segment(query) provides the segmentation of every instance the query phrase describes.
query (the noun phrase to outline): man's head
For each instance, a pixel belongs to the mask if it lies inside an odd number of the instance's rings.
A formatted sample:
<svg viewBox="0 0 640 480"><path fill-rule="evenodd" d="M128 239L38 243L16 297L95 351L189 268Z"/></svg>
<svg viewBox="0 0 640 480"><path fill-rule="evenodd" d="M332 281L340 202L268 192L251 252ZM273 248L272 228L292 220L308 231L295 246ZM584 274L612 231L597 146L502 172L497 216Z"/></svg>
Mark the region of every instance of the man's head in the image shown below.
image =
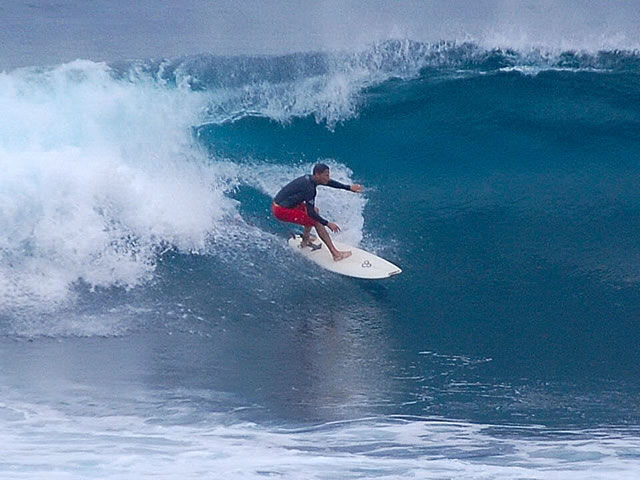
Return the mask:
<svg viewBox="0 0 640 480"><path fill-rule="evenodd" d="M329 183L330 177L330 171L328 165L321 163L319 163L314 166L313 171L313 178L316 183L325 185Z"/></svg>

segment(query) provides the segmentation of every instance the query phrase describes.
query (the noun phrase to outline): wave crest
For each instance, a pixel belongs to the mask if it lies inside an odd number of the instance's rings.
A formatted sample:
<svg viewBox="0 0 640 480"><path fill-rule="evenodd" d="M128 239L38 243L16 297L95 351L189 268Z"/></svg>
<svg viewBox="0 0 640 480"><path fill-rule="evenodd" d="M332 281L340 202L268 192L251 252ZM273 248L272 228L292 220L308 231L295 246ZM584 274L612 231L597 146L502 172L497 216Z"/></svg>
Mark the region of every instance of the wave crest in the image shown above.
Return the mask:
<svg viewBox="0 0 640 480"><path fill-rule="evenodd" d="M206 121L214 123L232 122L247 116L263 116L285 124L294 118L310 116L332 129L339 123L357 117L365 101L362 91L393 79L406 80L422 76L452 77L457 78L461 75L477 75L508 70L517 70L527 74L550 70L597 71L640 71L640 53L636 51L605 51L595 52L554 50L535 47L524 50L505 48L488 48L472 42L446 42L425 43L405 39L383 41L355 51L314 52L272 56L248 56L226 57L203 55L114 66L122 76L135 77L141 75L153 77L159 84L172 85L206 93L208 100Z"/></svg>

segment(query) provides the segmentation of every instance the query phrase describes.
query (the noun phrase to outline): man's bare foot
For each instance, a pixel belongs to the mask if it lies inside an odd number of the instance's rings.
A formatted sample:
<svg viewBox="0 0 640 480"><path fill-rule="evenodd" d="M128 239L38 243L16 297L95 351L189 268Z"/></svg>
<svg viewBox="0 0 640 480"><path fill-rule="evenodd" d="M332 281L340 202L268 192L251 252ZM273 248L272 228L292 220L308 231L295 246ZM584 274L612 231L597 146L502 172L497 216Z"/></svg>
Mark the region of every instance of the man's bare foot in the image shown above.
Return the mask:
<svg viewBox="0 0 640 480"><path fill-rule="evenodd" d="M333 258L336 262L344 259L347 258L352 255L352 252L350 251L338 251L337 254L333 255Z"/></svg>

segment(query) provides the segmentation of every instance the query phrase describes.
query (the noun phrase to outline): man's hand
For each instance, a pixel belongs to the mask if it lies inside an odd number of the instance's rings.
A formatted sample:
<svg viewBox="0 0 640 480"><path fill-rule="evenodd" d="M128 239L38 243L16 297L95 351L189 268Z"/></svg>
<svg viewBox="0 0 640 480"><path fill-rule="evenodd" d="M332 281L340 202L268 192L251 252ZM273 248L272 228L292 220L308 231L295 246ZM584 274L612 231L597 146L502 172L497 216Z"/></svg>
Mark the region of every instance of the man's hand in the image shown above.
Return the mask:
<svg viewBox="0 0 640 480"><path fill-rule="evenodd" d="M332 222L328 222L327 226L332 232L336 233L340 232L340 227L336 224Z"/></svg>
<svg viewBox="0 0 640 480"><path fill-rule="evenodd" d="M358 184L352 184L350 188L351 191L353 192L360 193L364 191L364 187L362 185Z"/></svg>

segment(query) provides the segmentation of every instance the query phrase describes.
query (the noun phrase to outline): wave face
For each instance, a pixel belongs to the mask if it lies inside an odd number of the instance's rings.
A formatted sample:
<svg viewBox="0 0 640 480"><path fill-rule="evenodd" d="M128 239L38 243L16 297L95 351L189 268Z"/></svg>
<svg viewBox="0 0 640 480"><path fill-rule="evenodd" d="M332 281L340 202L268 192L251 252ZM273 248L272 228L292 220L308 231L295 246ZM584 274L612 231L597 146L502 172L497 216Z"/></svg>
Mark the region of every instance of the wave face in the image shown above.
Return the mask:
<svg viewBox="0 0 640 480"><path fill-rule="evenodd" d="M419 276L408 280L414 296L412 318L416 321L438 304L443 317L458 316L445 308L454 295L459 309L480 302L490 317L499 309L507 317L538 318L537 308L549 309L551 332L569 328L562 318L584 318L583 302L567 305L571 298L591 297L594 310L621 317L612 323L624 333L639 276L635 239L639 94L635 87L640 69L640 57L632 51L599 53L487 50L472 44L431 44L390 40L355 53L315 53L268 57L193 57L155 62L110 65L81 61L50 68L17 70L0 76L4 118L0 132L2 167L0 306L6 317L76 306L83 292L114 289L138 293L158 281L159 262L196 256L252 266L265 249L272 253L280 226L267 218L268 197L291 178L306 172L318 160L330 162L336 177L346 181L360 178L372 188L364 198L328 191L320 195L329 215L344 225L343 239L395 256ZM608 295L631 295L617 311L609 311ZM544 275L551 275L565 293L546 291ZM491 283L511 292L512 298L492 294ZM558 310L540 301L558 295ZM244 241L252 245L241 254L236 251ZM612 346L626 341L614 334ZM163 274L175 276L170 265ZM477 294L462 294L467 286Z"/></svg>
<svg viewBox="0 0 640 480"><path fill-rule="evenodd" d="M173 445L186 459L185 434L215 448L212 430L226 443L224 425L247 449L267 437L290 453L303 444L306 454L294 455L303 465L317 464L311 443L324 440L336 445L331 458L357 452L366 438L379 438L359 455L372 470L396 479L424 471L417 458L447 458L441 468L474 477L475 465L464 463L488 437L495 447L482 462L493 466L503 451L516 453L486 478L542 478L550 463L564 472L566 457L576 478L599 467L604 474L637 471L638 376L640 333L640 230L640 54L632 51L571 51L490 49L471 43L387 41L353 52L322 52L273 56L198 56L157 61L106 63L78 61L52 67L22 69L0 73L0 338L6 347L1 358L21 373L0 384L12 402L0 406L0 419L12 427L2 443L30 448L16 439L50 414L68 426L69 436L115 409L100 382L114 382L136 428L112 412L114 421ZM339 239L381 254L403 268L403 275L382 283L359 282L321 271L286 250L284 239L291 229L270 218L270 198L288 181L309 171L318 160L330 164L334 179L365 184L365 195L320 188L317 202L323 214L343 227ZM597 453L565 450L550 438L568 428L598 449L600 430L610 424L624 432L615 446ZM86 407L62 401L57 411L40 412L42 391L57 401L38 371L67 383L56 391L64 398L87 381ZM425 444L426 432L443 430L446 438L444 450ZM158 389L167 418L148 421ZM537 431L493 432L491 425L527 426ZM381 466L389 451L399 452L396 470ZM145 403L127 403L134 386L144 391ZM359 476L356 466L346 460L338 475ZM52 465L69 456L62 450L50 450ZM457 431L467 439L469 448L456 450ZM24 456L17 455L15 472L29 465ZM166 440L154 427L167 421ZM35 385L24 392L22 373ZM257 462L255 476L263 475L263 462Z"/></svg>
<svg viewBox="0 0 640 480"><path fill-rule="evenodd" d="M274 251L282 227L268 218L268 198L291 178L304 173L319 159L330 163L337 179L363 179L371 193L361 197L328 191L320 196L329 216L343 224L343 238L395 257L410 270L404 277L412 294L408 317L414 321L436 313L458 325L502 313L498 336L514 320L536 336L535 318L548 318L550 334L582 334L582 321L604 334L602 315L615 317L610 347L625 345L639 275L636 249L637 163L640 56L633 52L601 52L597 53L487 50L473 44L423 43L391 40L355 53L315 53L270 57L193 57L155 62L110 65L81 61L50 68L16 70L0 76L4 114L0 132L1 177L0 244L0 308L7 319L79 305L120 290L137 296L163 278L177 278L171 261L201 256L206 261L234 262L239 273ZM611 297L624 296L618 309L610 310ZM585 338L584 348L609 349ZM547 291L550 280L561 290ZM580 297L595 303L586 308Z"/></svg>

